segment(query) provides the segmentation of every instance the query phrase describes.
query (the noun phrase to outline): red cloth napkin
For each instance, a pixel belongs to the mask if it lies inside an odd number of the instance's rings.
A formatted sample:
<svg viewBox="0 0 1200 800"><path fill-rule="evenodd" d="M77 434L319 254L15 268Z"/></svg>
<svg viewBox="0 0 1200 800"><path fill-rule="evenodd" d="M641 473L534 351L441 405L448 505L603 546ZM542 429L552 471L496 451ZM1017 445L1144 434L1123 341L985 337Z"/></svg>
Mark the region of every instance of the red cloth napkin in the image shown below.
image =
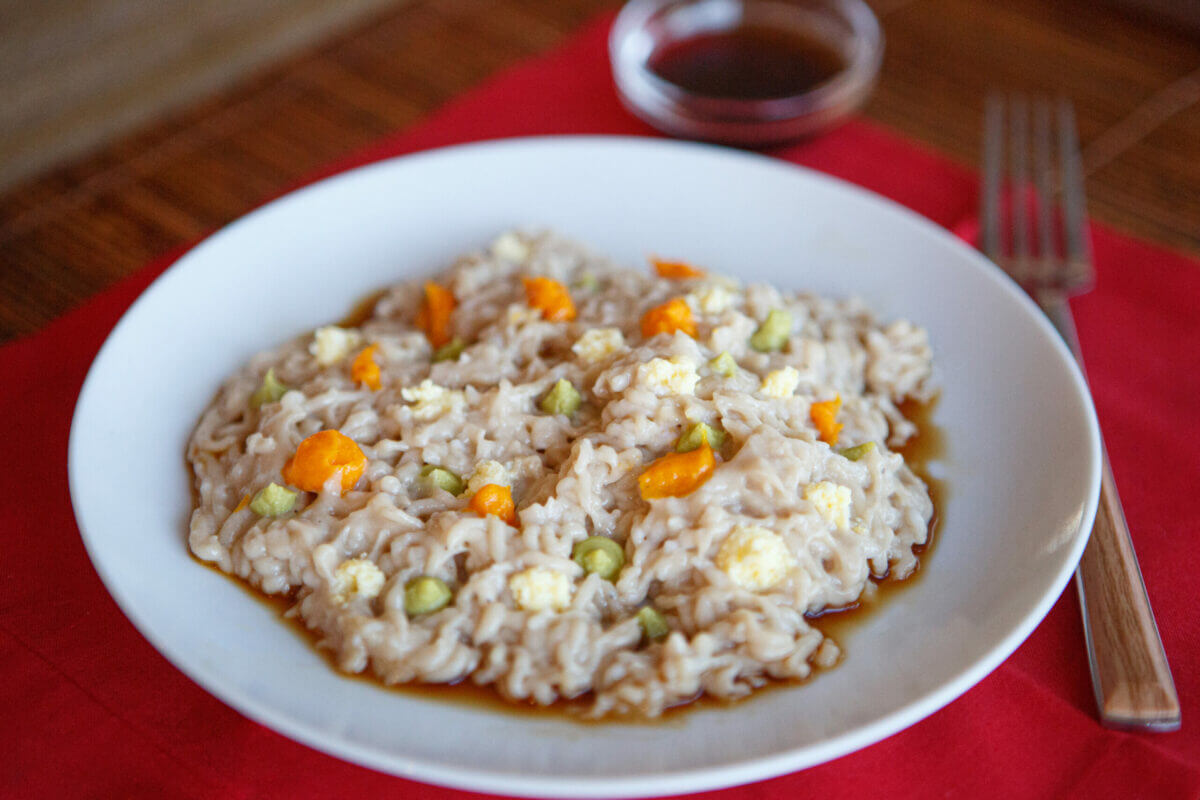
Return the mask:
<svg viewBox="0 0 1200 800"><path fill-rule="evenodd" d="M1075 304L1095 400L1184 709L1185 728L1173 734L1133 735L1105 730L1095 720L1077 601L1070 588L1030 639L998 670L944 710L879 744L818 767L753 785L697 795L706 798L1013 797L1200 797L1200 724L1196 724L1200 635L1194 603L1200 583L1187 548L1200 542L1200 517L1191 504L1200 470L1197 355L1200 351L1200 262L1099 228L1094 234L1099 287ZM469 798L477 795L418 784L348 764L290 741L244 718L200 689L158 655L118 611L89 564L70 511L66 473L66 447L73 404L91 359L121 312L172 259L152 265L31 337L0 349L0 417L4 422L0 483L0 735L0 796L7 798L323 798L344 797ZM607 24L599 22L557 52L510 70L447 107L420 126L328 171L423 148L485 138L554 133L652 133L620 109L611 87L604 46ZM868 186L951 228L970 225L977 202L974 174L870 124L855 121L824 137L776 152L778 156Z"/></svg>

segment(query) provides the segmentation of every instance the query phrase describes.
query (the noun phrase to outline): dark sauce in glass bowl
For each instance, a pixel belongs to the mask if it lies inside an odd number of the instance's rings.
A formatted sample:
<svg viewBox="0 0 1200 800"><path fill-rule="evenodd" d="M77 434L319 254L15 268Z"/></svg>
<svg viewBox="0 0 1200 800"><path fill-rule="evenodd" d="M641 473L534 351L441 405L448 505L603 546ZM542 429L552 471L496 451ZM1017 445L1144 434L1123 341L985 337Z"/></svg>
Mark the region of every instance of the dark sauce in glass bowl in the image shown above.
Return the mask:
<svg viewBox="0 0 1200 800"><path fill-rule="evenodd" d="M663 44L650 55L646 66L658 77L690 93L715 98L742 100L762 100L795 96L805 93L830 80L847 68L847 60L837 48L812 34L760 25L744 25L726 30L707 32Z"/></svg>

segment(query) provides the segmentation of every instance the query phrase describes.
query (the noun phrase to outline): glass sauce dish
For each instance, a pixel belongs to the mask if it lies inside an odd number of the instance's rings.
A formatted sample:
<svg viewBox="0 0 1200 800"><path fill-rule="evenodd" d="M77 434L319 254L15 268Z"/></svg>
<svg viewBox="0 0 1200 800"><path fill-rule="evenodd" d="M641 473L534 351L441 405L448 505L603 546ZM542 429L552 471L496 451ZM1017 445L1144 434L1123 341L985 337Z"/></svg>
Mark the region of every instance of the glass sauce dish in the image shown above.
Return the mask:
<svg viewBox="0 0 1200 800"><path fill-rule="evenodd" d="M879 70L883 48L882 32L872 11L860 0L632 0L621 10L610 33L609 46L614 78L621 101L635 115L669 135L754 147L783 143L829 128L858 108L869 94Z"/></svg>

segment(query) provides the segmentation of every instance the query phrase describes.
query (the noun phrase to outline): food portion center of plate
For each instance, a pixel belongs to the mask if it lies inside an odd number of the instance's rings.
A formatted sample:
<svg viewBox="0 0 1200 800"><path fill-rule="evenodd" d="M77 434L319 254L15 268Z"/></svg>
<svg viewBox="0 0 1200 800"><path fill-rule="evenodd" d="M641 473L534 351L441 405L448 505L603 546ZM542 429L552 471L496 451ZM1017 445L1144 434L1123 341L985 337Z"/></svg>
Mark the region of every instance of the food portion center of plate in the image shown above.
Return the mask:
<svg viewBox="0 0 1200 800"><path fill-rule="evenodd" d="M192 554L269 595L285 597L343 671L373 675L385 684L474 682L513 700L545 705L575 697L591 717L652 716L701 696L738 699L775 680L802 680L839 661L840 647L813 625L812 616L856 603L880 577L905 578L915 570L934 512L929 490L896 450L917 433L900 405L933 398L931 351L925 330L905 320L879 321L859 299L830 299L722 277L691 263L651 257L648 268L627 269L553 233L508 232L430 280L404 282L383 292L360 325L321 327L252 359L222 385L186 447L196 490L188 540Z"/></svg>

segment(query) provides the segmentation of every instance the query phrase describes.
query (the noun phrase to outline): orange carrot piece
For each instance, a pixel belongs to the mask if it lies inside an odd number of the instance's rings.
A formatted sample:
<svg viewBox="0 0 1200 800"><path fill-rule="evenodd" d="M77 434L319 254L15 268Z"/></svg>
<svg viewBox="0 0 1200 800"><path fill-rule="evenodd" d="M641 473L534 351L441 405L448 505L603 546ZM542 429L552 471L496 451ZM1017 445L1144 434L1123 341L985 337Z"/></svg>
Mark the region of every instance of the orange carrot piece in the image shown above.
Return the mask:
<svg viewBox="0 0 1200 800"><path fill-rule="evenodd" d="M237 513L243 510L248 507L251 501L251 495L247 494L243 496L243 497L234 509L232 513Z"/></svg>
<svg viewBox="0 0 1200 800"><path fill-rule="evenodd" d="M320 492L332 477L339 474L342 493L352 489L364 472L367 464L367 457L353 440L336 430L325 430L311 435L300 443L295 454L285 465L282 472L284 480L289 484L306 491Z"/></svg>
<svg viewBox="0 0 1200 800"><path fill-rule="evenodd" d="M668 261L655 258L650 258L651 262L657 274L661 277L671 279L679 279L696 278L705 276L706 272L685 262Z"/></svg>
<svg viewBox="0 0 1200 800"><path fill-rule="evenodd" d="M517 517L510 487L493 484L486 484L477 491L471 498L468 504L468 508L483 517L490 515L495 516L515 527L517 523Z"/></svg>
<svg viewBox="0 0 1200 800"><path fill-rule="evenodd" d="M689 494L707 482L715 471L716 463L712 448L706 444L696 449L683 453L669 453L654 461L638 478L639 488L642 498L647 500L668 497L681 497Z"/></svg>
<svg viewBox="0 0 1200 800"><path fill-rule="evenodd" d="M451 339L450 324L450 317L456 306L456 301L450 290L436 283L427 281L424 285L425 298L416 318L416 324L426 335L432 346L436 348L445 344Z"/></svg>
<svg viewBox="0 0 1200 800"><path fill-rule="evenodd" d="M840 432L845 425L836 421L836 417L841 405L841 399L839 394L832 400L813 403L810 410L811 418L818 430L820 439L831 446L836 444Z"/></svg>
<svg viewBox="0 0 1200 800"><path fill-rule="evenodd" d="M523 278L528 306L540 310L544 319L553 322L572 321L576 316L576 309L566 286L559 282L545 277Z"/></svg>
<svg viewBox="0 0 1200 800"><path fill-rule="evenodd" d="M695 339L696 328L690 308L682 298L675 298L646 312L641 321L641 327L642 335L646 338L650 338L660 333L673 333L678 330Z"/></svg>
<svg viewBox="0 0 1200 800"><path fill-rule="evenodd" d="M378 391L381 387L381 370L379 365L374 359L374 355L378 349L376 344L372 344L361 351L354 359L350 368L350 376L355 382L364 384L373 391Z"/></svg>

